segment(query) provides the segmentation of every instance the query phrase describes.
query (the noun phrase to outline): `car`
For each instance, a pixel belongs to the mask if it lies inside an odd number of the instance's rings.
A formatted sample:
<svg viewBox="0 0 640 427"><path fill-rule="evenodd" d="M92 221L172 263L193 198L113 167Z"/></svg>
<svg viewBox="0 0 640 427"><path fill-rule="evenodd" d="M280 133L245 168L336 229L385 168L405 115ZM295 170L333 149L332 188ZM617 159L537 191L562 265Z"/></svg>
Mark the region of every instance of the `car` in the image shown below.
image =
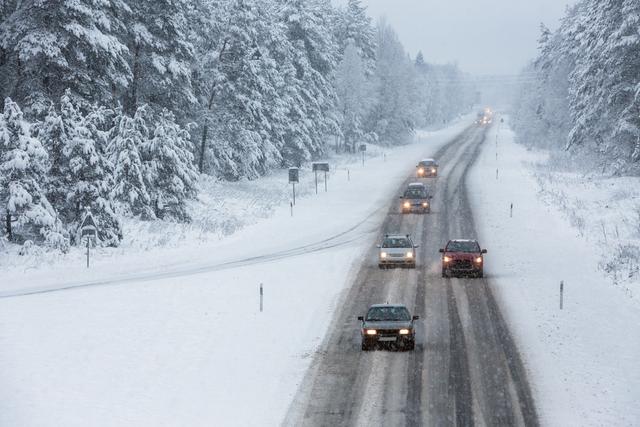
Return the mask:
<svg viewBox="0 0 640 427"><path fill-rule="evenodd" d="M385 345L405 350L414 350L415 346L415 331L414 322L420 318L416 315L412 316L406 306L399 304L373 304L368 310L366 316L357 316L361 323L361 350L366 351L371 350L380 345Z"/></svg>
<svg viewBox="0 0 640 427"><path fill-rule="evenodd" d="M422 183L410 183L401 197L400 195L401 203L401 213L409 213L413 212L430 213L431 209L431 200L432 196L428 193L427 187Z"/></svg>
<svg viewBox="0 0 640 427"><path fill-rule="evenodd" d="M413 243L410 235L394 235L386 234L381 244L377 245L378 250L378 265L380 269L398 266L412 268L416 268L416 249L420 246Z"/></svg>
<svg viewBox="0 0 640 427"><path fill-rule="evenodd" d="M417 171L416 172L418 178L429 177L433 177L437 176L438 169L438 165L433 158L428 158L420 161L416 167Z"/></svg>
<svg viewBox="0 0 640 427"><path fill-rule="evenodd" d="M449 241L444 248L438 250L442 254L442 277L450 277L453 275L459 276L460 275L482 277L484 276L483 270L484 262L483 254L487 254L487 250L481 248L477 240L469 239L455 239Z"/></svg>

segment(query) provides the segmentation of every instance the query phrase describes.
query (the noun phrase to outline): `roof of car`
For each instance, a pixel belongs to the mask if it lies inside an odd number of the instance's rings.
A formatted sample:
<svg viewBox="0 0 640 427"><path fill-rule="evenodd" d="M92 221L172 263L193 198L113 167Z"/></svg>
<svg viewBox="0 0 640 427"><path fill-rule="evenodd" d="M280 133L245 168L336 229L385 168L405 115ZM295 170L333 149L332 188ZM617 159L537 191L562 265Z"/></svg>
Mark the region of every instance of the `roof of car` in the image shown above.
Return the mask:
<svg viewBox="0 0 640 427"><path fill-rule="evenodd" d="M407 308L405 305L401 304L394 304L385 303L381 304L374 304L370 306L370 308L379 307L402 307Z"/></svg>
<svg viewBox="0 0 640 427"><path fill-rule="evenodd" d="M475 239L450 239L450 242L477 242L477 240Z"/></svg>
<svg viewBox="0 0 640 427"><path fill-rule="evenodd" d="M387 234L386 233L385 238L410 238L410 235L404 234Z"/></svg>
<svg viewBox="0 0 640 427"><path fill-rule="evenodd" d="M422 187L426 188L425 184L423 183L416 182L414 183L410 183L409 182L408 187Z"/></svg>
<svg viewBox="0 0 640 427"><path fill-rule="evenodd" d="M420 161L422 162L434 162L436 161L432 158L425 158Z"/></svg>

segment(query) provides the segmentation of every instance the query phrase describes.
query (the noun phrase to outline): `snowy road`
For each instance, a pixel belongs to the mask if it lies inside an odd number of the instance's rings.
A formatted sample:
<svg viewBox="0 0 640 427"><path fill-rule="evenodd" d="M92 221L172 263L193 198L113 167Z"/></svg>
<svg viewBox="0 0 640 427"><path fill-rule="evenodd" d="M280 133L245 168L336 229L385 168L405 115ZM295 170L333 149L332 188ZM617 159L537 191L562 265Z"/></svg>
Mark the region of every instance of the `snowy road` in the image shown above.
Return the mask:
<svg viewBox="0 0 640 427"><path fill-rule="evenodd" d="M522 362L490 289L491 271L485 272L485 279L441 279L439 249L450 238L476 238L476 233L465 185L465 178L485 138L485 129L471 127L436 155L441 166L440 175L434 182L433 210L431 215L401 215L397 213L397 200L393 200L379 235L389 232L412 233L420 245L418 269L384 271L377 268L375 246L369 248L356 277L333 318L332 325L321 350L317 353L285 421L289 425L538 425L538 419ZM417 329L417 347L414 352L360 351L358 316L364 314L369 305L386 301L405 304L423 319Z"/></svg>

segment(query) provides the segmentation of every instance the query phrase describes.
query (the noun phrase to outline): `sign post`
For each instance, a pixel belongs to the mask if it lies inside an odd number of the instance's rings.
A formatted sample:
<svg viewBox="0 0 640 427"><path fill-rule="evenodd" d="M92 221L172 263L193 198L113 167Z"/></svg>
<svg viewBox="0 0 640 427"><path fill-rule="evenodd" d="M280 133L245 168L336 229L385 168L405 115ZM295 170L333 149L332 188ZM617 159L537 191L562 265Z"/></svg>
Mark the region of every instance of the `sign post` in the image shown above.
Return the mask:
<svg viewBox="0 0 640 427"><path fill-rule="evenodd" d="M365 161L365 155L367 148L366 144L361 144L359 147L359 149L362 154L362 164L364 167Z"/></svg>
<svg viewBox="0 0 640 427"><path fill-rule="evenodd" d="M295 167L290 167L288 173L289 181L292 185L293 200L293 204L294 206L296 202L295 189L295 184L299 182L299 168Z"/></svg>
<svg viewBox="0 0 640 427"><path fill-rule="evenodd" d="M327 186L327 171L328 173L330 169L329 167L329 163L325 162L316 162L312 163L312 170L314 171L315 175L315 185L316 195L318 192L318 171L322 171L324 172L325 186L325 191L326 193L328 189Z"/></svg>
<svg viewBox="0 0 640 427"><path fill-rule="evenodd" d="M97 226L90 210L87 207L86 213L82 221L80 229L81 235L81 239L86 239L87 249L86 256L86 260L87 268L91 267L90 266L90 251L91 241L96 242L98 233Z"/></svg>

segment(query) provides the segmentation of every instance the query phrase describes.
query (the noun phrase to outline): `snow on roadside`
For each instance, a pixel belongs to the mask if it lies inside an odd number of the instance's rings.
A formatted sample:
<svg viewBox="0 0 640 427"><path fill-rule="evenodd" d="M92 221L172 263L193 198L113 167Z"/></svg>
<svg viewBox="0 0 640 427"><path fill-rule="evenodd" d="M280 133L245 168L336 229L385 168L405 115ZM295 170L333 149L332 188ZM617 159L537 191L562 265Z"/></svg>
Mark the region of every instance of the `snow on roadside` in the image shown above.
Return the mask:
<svg viewBox="0 0 640 427"><path fill-rule="evenodd" d="M513 333L528 370L542 424L553 426L581 425L586 426L611 426L636 425L640 419L640 371L637 366L640 355L640 310L636 298L622 287L613 285L610 278L601 270L601 239L593 227L601 221L608 225L611 217L602 215L602 211L627 215L621 204L606 208L594 201L593 184L574 179L562 181L563 191L579 209L575 215L594 218L580 225L567 214L568 210L540 186L541 165L545 158L543 153L529 151L513 142L513 134L508 128L508 117L504 117L506 124L494 125L476 164L467 178L479 237L489 251L486 261L486 271L494 286L494 291ZM564 280L564 308L559 310L559 283ZM599 193L613 199L621 197L606 189ZM626 184L622 179L616 188L623 188ZM636 275L631 286L638 287ZM509 215L513 202L513 218Z"/></svg>
<svg viewBox="0 0 640 427"><path fill-rule="evenodd" d="M1 291L30 289L165 270L194 267L190 274L154 280L129 280L113 286L97 286L20 297L0 298L0 425L75 426L276 425L282 420L315 351L321 343L333 313L360 255L378 237L375 233L385 215L388 202L420 158L431 155L471 122L468 118L443 131L420 133L418 143L388 151L386 156L369 159L365 167L353 162L349 182L343 169L330 176L329 191L300 198L292 219L288 204L273 207L273 214L220 240L194 241L187 239L178 246L97 260L90 270L66 262L58 269L46 266L36 270L0 272ZM337 247L218 271L202 270L202 265L286 250L333 237ZM258 283L265 283L264 313L258 310Z"/></svg>

